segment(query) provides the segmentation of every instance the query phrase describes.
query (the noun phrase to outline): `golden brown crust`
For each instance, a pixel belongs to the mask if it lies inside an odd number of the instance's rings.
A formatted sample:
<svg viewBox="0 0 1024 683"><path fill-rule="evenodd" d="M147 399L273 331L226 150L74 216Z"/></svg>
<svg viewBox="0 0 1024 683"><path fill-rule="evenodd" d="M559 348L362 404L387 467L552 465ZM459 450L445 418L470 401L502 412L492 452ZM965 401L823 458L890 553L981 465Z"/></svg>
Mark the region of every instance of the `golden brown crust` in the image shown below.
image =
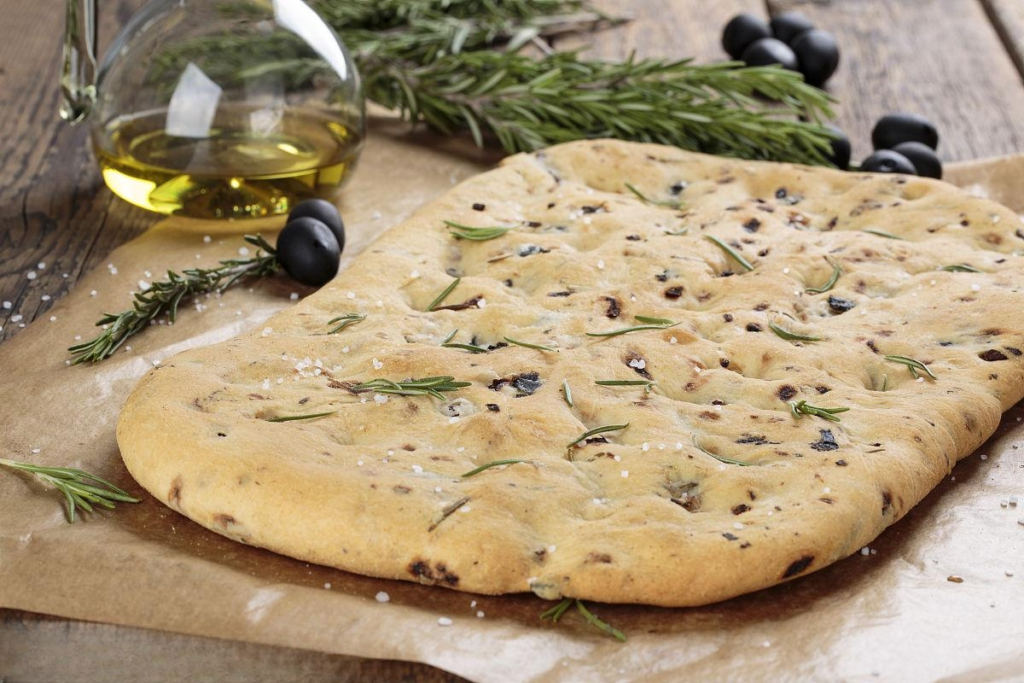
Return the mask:
<svg viewBox="0 0 1024 683"><path fill-rule="evenodd" d="M860 549L905 513L996 428L1001 413L1024 396L1024 343L1020 221L1012 211L939 182L721 159L658 146L595 140L509 158L500 168L465 182L377 241L332 283L251 335L179 355L146 377L126 404L118 426L118 441L131 474L157 498L217 533L299 558L369 575L416 581L483 593L518 592L676 606L710 603L804 575ZM473 383L446 399L351 393L346 386L379 377L397 380L436 374ZM500 238L479 242L454 240L444 222L517 227ZM507 337L557 348L553 353L509 345L479 354L439 345L456 328L455 342L494 346ZM586 335L633 325L637 314L670 319L679 325L604 338ZM849 409L836 423L814 416L792 417L788 400ZM566 445L590 428L628 422L630 426L570 452ZM456 274L463 279L444 304L477 302L461 310L425 310ZM886 354L923 360L938 379L918 378ZM348 312L366 314L366 320L328 336L327 320ZM704 235L722 239L755 266L749 273ZM529 460L462 479L461 474L491 460ZM626 191L626 182L656 201L682 200L680 210L646 203ZM649 380L655 388L595 386L594 380ZM317 420L273 423L267 417L337 411ZM844 271L833 289L821 295L805 290L826 283L836 263ZM770 331L771 325L821 341L787 341ZM983 273L937 270L966 263ZM572 387L573 408L562 397L563 379ZM744 467L719 461L704 451L750 464Z"/></svg>

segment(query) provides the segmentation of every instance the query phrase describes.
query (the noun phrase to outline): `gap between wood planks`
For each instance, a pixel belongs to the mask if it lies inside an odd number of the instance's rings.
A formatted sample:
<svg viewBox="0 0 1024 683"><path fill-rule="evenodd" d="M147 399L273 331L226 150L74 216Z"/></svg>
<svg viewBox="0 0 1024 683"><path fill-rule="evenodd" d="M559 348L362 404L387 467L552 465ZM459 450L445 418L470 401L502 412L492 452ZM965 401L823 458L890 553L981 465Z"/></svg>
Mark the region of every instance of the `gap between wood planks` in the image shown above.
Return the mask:
<svg viewBox="0 0 1024 683"><path fill-rule="evenodd" d="M995 28L1004 46L1014 63L1023 81L1024 79L1024 4L1019 0L979 0L982 4L990 21Z"/></svg>

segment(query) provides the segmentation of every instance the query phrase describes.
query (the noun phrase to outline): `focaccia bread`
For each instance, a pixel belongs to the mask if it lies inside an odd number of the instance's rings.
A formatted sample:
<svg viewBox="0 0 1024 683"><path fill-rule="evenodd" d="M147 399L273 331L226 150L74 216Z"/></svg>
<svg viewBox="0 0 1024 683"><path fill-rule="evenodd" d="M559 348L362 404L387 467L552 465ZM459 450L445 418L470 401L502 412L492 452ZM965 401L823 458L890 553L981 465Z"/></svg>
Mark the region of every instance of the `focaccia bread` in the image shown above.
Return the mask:
<svg viewBox="0 0 1024 683"><path fill-rule="evenodd" d="M497 169L468 180L385 234L329 285L249 335L173 357L143 379L124 407L116 436L131 475L158 499L207 528L241 542L357 573L491 594L532 591L541 596L678 606L709 603L799 577L858 551L904 514L996 429L1001 414L1024 396L1024 258L1024 231L1016 213L938 181L715 158L652 145L590 140L509 158ZM437 396L393 394L403 382L438 376L455 378ZM513 229L480 233L445 223ZM464 474L500 459L521 461ZM570 447L584 433L610 428Z"/></svg>

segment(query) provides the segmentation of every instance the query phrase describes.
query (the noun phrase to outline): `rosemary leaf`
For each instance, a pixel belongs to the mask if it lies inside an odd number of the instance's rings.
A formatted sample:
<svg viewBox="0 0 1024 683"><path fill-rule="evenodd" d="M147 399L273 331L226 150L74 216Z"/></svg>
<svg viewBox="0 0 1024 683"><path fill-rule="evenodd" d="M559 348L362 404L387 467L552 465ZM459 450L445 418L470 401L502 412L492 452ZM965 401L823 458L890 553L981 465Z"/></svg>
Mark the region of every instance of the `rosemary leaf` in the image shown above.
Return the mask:
<svg viewBox="0 0 1024 683"><path fill-rule="evenodd" d="M506 336L503 338L507 343L531 349L548 352L556 352L557 349L547 346L519 341Z"/></svg>
<svg viewBox="0 0 1024 683"><path fill-rule="evenodd" d="M967 264L950 264L942 267L938 270L950 272L962 272L981 273L982 271L974 267Z"/></svg>
<svg viewBox="0 0 1024 683"><path fill-rule="evenodd" d="M597 427L584 433L572 442L568 444L566 448L571 450L574 447L589 438L601 434L625 429L629 426L629 422L621 424L614 424Z"/></svg>
<svg viewBox="0 0 1024 683"><path fill-rule="evenodd" d="M672 325L679 324L674 321L666 318L653 317L638 315L633 318L642 324L661 325Z"/></svg>
<svg viewBox="0 0 1024 683"><path fill-rule="evenodd" d="M594 382L596 385L613 387L616 386L644 386L644 394L650 394L656 383L654 381L646 380L598 380Z"/></svg>
<svg viewBox="0 0 1024 683"><path fill-rule="evenodd" d="M885 355L884 358L889 361L907 366L913 378L917 379L919 376L919 371L924 373L933 380L937 380L937 378L927 365L915 359L900 355Z"/></svg>
<svg viewBox="0 0 1024 683"><path fill-rule="evenodd" d="M571 391L570 386L567 379L564 379L562 384L564 400L571 409L573 406L573 400Z"/></svg>
<svg viewBox="0 0 1024 683"><path fill-rule="evenodd" d="M467 478L494 467L509 465L526 462L528 461L520 459L504 459L502 460L496 460L478 467L461 475L462 478Z"/></svg>
<svg viewBox="0 0 1024 683"><path fill-rule="evenodd" d="M635 319L646 324L637 325L605 332L587 332L586 335L594 337L611 337L638 331L651 330L661 330L673 327L681 323L661 318L652 318L644 316L635 316Z"/></svg>
<svg viewBox="0 0 1024 683"><path fill-rule="evenodd" d="M797 341L812 342L821 341L821 337L810 336L797 334L780 327L773 322L769 321L769 328L778 336L783 339L790 341Z"/></svg>
<svg viewBox="0 0 1024 683"><path fill-rule="evenodd" d="M695 434L692 434L691 439L693 444L697 449L716 460L717 460L725 464L729 464L739 466L751 466L754 464L734 459L716 454L706 449L700 445Z"/></svg>
<svg viewBox="0 0 1024 683"><path fill-rule="evenodd" d="M665 230L664 234L668 236L680 236L684 235L688 233L688 227L684 227L674 230Z"/></svg>
<svg viewBox="0 0 1024 683"><path fill-rule="evenodd" d="M486 353L490 351L486 348L469 344L455 343L447 343L442 345L444 348L453 348L467 351L473 353Z"/></svg>
<svg viewBox="0 0 1024 683"><path fill-rule="evenodd" d="M582 601L577 599L575 602L577 609L583 616L589 624L595 627L601 631L622 642L626 642L626 637L624 633L605 622L593 614L587 609Z"/></svg>
<svg viewBox="0 0 1024 683"><path fill-rule="evenodd" d="M895 235L895 234L884 231L878 229L866 228L861 231L864 232L885 238L894 240L905 241L905 238Z"/></svg>
<svg viewBox="0 0 1024 683"><path fill-rule="evenodd" d="M461 277L456 277L433 301L428 307L427 311L434 311L452 292L461 282Z"/></svg>
<svg viewBox="0 0 1024 683"><path fill-rule="evenodd" d="M557 623L558 621L571 606L574 602L574 598L565 598L553 607L541 613L540 618L542 620L551 619L553 623Z"/></svg>
<svg viewBox="0 0 1024 683"><path fill-rule="evenodd" d="M46 467L0 458L0 466L32 474L40 480L53 486L65 496L68 523L75 523L77 509L81 508L88 512L93 512L93 503L109 509L114 509L116 502L137 503L141 501L133 497L127 492L108 481L79 469L59 467Z"/></svg>
<svg viewBox="0 0 1024 683"><path fill-rule="evenodd" d="M328 331L328 334L334 334L351 325L359 323L366 319L366 315L355 313L348 313L332 319L328 323L328 325L336 325Z"/></svg>
<svg viewBox="0 0 1024 683"><path fill-rule="evenodd" d="M337 411L329 411L318 413L301 415L285 416L280 416L272 418L268 418L266 422L279 423L313 419L327 416L335 414Z"/></svg>
<svg viewBox="0 0 1024 683"><path fill-rule="evenodd" d="M825 408L811 405L804 400L798 401L788 401L792 413L795 419L799 419L804 415L810 415L819 417L837 423L841 421L835 414L849 411L850 407L845 407Z"/></svg>
<svg viewBox="0 0 1024 683"><path fill-rule="evenodd" d="M843 271L841 266L837 263L832 263L834 269L832 275L825 284L817 288L806 288L805 291L809 293L816 294L824 293L830 290L834 287Z"/></svg>
<svg viewBox="0 0 1024 683"><path fill-rule="evenodd" d="M472 353L486 353L490 350L486 348L470 344L452 343L451 341L458 332L457 328L450 333L441 341L440 346L446 348L454 348L468 351Z"/></svg>
<svg viewBox="0 0 1024 683"><path fill-rule="evenodd" d="M181 274L169 270L166 280L153 282L149 289L134 293L133 308L115 314L105 313L95 325L107 327L94 339L72 346L68 350L72 355L74 364L99 362L113 355L129 338L147 328L150 322L165 312L172 323L176 318L179 304L188 297L210 292L223 292L243 278L261 278L272 274L280 268L274 248L260 235L246 235L243 240L259 248L253 258L222 260L218 267L207 269L192 268L183 270Z"/></svg>
<svg viewBox="0 0 1024 683"><path fill-rule="evenodd" d="M753 270L754 266L749 263L745 258L734 249L723 241L713 235L705 234L704 237L715 244L741 265L748 272Z"/></svg>
<svg viewBox="0 0 1024 683"><path fill-rule="evenodd" d="M465 496L447 505L446 505L440 512L435 519L429 526L427 530L429 532L434 531L439 525L460 508L470 501L470 496Z"/></svg>
<svg viewBox="0 0 1024 683"><path fill-rule="evenodd" d="M649 198L631 183L625 183L625 187L635 196L645 203L656 206L660 206L674 209L678 209L682 208L683 204L681 201L675 200L657 200Z"/></svg>
<svg viewBox="0 0 1024 683"><path fill-rule="evenodd" d="M448 227L452 236L457 239L463 239L473 241L487 241L504 235L508 232L515 229L514 227L504 227L500 226L482 227L467 226L453 221L445 220L444 222Z"/></svg>
<svg viewBox="0 0 1024 683"><path fill-rule="evenodd" d="M397 382L381 378L354 385L349 389L354 393L370 392L408 396L417 396L428 395L441 400L446 400L442 392L455 391L470 386L470 382L455 381L453 376L437 376L418 379L409 379Z"/></svg>

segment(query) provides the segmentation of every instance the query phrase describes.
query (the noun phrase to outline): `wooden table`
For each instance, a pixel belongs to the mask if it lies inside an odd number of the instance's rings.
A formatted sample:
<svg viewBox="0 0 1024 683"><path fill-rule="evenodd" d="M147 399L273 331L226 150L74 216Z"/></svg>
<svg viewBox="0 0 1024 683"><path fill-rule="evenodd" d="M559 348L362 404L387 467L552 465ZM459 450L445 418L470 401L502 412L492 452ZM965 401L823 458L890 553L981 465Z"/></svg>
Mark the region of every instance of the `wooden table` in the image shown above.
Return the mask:
<svg viewBox="0 0 1024 683"><path fill-rule="evenodd" d="M870 130L876 118L893 111L917 112L936 122L942 137L940 157L952 161L1024 152L1024 3L1018 0L720 0L606 0L596 3L613 12L631 12L635 21L616 30L564 40L560 47L589 46L593 55L619 59L635 49L640 56L724 58L719 42L722 27L731 15L743 11L766 15L797 7L838 37L843 61L828 90L839 98L838 124L852 137L855 160L869 153ZM4 21L0 23L0 169L0 342L17 334L22 327L41 316L89 270L103 263L110 250L144 231L157 217L118 200L104 187L88 147L85 128L68 128L58 118L61 15L53 3L4 0ZM0 683L37 681L186 680L198 678L221 681L346 680L455 681L462 679L424 665L359 659L66 620L0 609ZM142 2L138 0L102 2L101 42L104 46Z"/></svg>

